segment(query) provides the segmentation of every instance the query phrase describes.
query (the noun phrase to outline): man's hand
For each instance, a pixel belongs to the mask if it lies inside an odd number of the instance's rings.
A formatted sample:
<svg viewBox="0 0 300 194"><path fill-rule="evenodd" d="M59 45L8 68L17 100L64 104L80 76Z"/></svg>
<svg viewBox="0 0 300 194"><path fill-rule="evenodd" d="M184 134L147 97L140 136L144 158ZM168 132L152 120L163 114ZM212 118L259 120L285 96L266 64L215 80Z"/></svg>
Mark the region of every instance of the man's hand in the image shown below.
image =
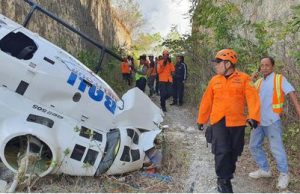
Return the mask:
<svg viewBox="0 0 300 194"><path fill-rule="evenodd" d="M253 129L257 128L258 124L258 122L256 120L252 119L248 119L247 122L249 125L251 129Z"/></svg>
<svg viewBox="0 0 300 194"><path fill-rule="evenodd" d="M204 129L204 125L203 124L199 124L198 122L197 126L198 124L198 130L203 131Z"/></svg>
<svg viewBox="0 0 300 194"><path fill-rule="evenodd" d="M259 76L259 72L255 72L251 75L251 79L253 82L256 81Z"/></svg>

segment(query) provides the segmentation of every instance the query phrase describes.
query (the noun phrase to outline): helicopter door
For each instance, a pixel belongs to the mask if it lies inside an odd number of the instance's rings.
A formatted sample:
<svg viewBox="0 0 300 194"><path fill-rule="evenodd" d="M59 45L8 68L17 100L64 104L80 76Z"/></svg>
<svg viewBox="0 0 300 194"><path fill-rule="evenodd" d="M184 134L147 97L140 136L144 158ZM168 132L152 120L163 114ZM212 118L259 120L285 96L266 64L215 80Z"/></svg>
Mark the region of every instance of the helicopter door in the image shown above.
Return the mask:
<svg viewBox="0 0 300 194"><path fill-rule="evenodd" d="M102 131L89 128L83 125L77 125L81 127L76 129L76 133L75 137L69 147L70 151L66 160L62 167L62 172L67 174L79 176L91 176L95 175L96 171L103 156L105 148L106 142L106 135Z"/></svg>

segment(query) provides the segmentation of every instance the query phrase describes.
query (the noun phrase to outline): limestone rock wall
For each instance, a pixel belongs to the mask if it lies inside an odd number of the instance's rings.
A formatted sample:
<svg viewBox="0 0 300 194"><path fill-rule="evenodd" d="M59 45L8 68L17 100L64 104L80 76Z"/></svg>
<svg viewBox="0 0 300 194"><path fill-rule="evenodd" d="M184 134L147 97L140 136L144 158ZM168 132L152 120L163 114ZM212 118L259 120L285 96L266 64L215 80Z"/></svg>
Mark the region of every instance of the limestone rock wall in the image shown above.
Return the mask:
<svg viewBox="0 0 300 194"><path fill-rule="evenodd" d="M113 13L109 0L34 0L39 4L46 9L58 16L66 22L108 48L113 48L126 45L129 49L131 45L131 33L120 21ZM74 54L81 50L88 49L94 49L96 48L68 30L47 17L36 11L32 19L29 24L28 28L33 31L38 33L42 36L53 42L63 48ZM14 20L19 23L23 22L27 13L30 11L30 6L22 0L0 0L0 13Z"/></svg>

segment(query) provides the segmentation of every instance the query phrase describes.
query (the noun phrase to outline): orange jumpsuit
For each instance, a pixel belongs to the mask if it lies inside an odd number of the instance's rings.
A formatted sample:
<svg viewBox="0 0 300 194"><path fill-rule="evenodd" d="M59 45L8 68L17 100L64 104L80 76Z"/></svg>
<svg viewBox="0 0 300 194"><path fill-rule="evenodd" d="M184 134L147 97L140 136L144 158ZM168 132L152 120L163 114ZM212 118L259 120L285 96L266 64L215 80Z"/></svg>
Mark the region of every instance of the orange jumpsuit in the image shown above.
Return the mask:
<svg viewBox="0 0 300 194"><path fill-rule="evenodd" d="M160 101L161 107L163 111L167 111L166 108L166 100L173 94L172 91L172 83L173 81L172 74L175 70L174 64L172 62L168 62L164 67L164 61L162 60L158 62L157 71L157 72L159 76L160 97Z"/></svg>
<svg viewBox="0 0 300 194"><path fill-rule="evenodd" d="M127 73L129 74L130 72L130 67L128 63L129 62L122 62L121 65L121 70L122 74Z"/></svg>
<svg viewBox="0 0 300 194"><path fill-rule="evenodd" d="M236 71L227 79L223 76L219 75L214 76L210 81L206 90L203 96L199 107L199 111L197 123L201 124L205 124L210 120L210 124L212 125L216 123L225 117L226 121L226 127L245 126L247 117L246 116L246 111L245 106L247 101L249 115L249 119L253 119L260 122L260 100L257 91L251 81L250 76L242 72Z"/></svg>
<svg viewBox="0 0 300 194"><path fill-rule="evenodd" d="M172 74L175 70L174 64L172 62L168 62L165 67L163 64L163 60L160 60L158 63L157 72L159 75L159 81L162 82L170 82L172 83L173 81Z"/></svg>

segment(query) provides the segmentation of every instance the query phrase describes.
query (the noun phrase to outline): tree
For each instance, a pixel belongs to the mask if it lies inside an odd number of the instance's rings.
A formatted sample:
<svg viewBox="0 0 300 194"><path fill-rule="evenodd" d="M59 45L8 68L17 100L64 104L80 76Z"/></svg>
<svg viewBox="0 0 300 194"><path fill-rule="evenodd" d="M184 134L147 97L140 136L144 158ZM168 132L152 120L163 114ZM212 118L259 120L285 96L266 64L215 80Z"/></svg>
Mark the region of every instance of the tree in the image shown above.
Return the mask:
<svg viewBox="0 0 300 194"><path fill-rule="evenodd" d="M156 55L161 52L160 47L161 46L159 46L162 41L162 37L161 37L160 33L148 34L142 33L134 40L133 51L134 55L137 56L141 54L152 54Z"/></svg>
<svg viewBox="0 0 300 194"><path fill-rule="evenodd" d="M171 30L167 35L162 44L162 46L168 48L169 52L175 54L183 54L186 49L184 46L185 46L185 37L181 35L180 34L178 31L177 26L173 26L171 29Z"/></svg>
<svg viewBox="0 0 300 194"><path fill-rule="evenodd" d="M145 25L145 21L141 12L140 7L136 0L111 0L115 13L117 16L128 29L133 33L133 37L137 36L137 34L141 32L142 27Z"/></svg>

